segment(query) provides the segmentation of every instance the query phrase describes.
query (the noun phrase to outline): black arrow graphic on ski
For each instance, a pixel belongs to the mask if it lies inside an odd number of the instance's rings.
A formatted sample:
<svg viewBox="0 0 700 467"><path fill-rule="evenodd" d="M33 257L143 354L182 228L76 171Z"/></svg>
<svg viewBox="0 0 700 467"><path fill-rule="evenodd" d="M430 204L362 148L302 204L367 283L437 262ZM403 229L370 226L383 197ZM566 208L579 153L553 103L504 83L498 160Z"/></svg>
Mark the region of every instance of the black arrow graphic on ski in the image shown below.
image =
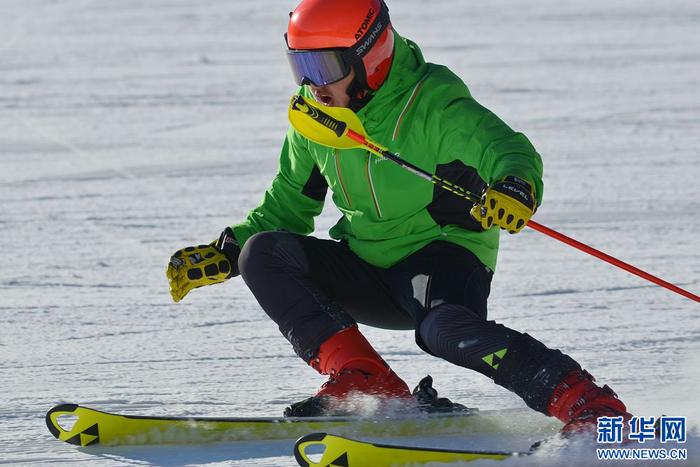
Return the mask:
<svg viewBox="0 0 700 467"><path fill-rule="evenodd" d="M349 467L349 463L347 455L347 453L344 453L335 460L330 463L327 467Z"/></svg>

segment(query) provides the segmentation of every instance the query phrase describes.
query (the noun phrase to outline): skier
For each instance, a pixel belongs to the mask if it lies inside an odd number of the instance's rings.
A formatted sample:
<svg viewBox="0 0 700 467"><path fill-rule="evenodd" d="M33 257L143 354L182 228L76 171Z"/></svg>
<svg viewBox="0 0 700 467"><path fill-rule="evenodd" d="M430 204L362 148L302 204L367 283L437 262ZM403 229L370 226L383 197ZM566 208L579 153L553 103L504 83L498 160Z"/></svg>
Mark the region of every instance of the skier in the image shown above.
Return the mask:
<svg viewBox="0 0 700 467"><path fill-rule="evenodd" d="M564 421L566 430L592 429L598 416L631 416L609 386L599 387L574 359L530 336L487 319L487 302L502 228L514 234L522 229L543 199L542 161L529 141L472 98L466 85L446 67L425 62L418 46L392 29L386 4L381 0L303 0L290 16L286 35L287 55L300 94L328 106L346 107L356 111L370 137L411 163L482 196L482 205L469 203L361 149L335 150L317 145L290 127L282 148L278 172L259 206L252 210L244 221L226 228L212 244L185 248L173 254L167 271L173 299L178 303L191 289L224 281L240 274L260 304L303 360L328 379L314 396L291 407L289 415L319 415L329 411L333 401L357 392L388 398L411 398L409 388L360 333L356 323L387 329L414 329L417 345L427 353L482 374L522 397L530 408ZM321 213L328 187L342 216L330 232L331 240L313 238L314 217Z"/></svg>

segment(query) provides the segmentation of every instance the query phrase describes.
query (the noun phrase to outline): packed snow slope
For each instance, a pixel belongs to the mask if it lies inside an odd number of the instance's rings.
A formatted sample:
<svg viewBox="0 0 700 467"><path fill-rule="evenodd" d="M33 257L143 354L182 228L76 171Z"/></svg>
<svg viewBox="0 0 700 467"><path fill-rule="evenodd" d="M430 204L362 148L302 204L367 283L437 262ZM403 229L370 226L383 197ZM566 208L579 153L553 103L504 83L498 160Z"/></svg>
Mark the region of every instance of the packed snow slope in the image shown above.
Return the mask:
<svg viewBox="0 0 700 467"><path fill-rule="evenodd" d="M295 356L240 279L195 291L178 305L171 302L164 273L169 254L183 246L208 242L254 207L272 178L286 126L287 101L295 89L284 55L283 31L294 1L76 0L3 0L0 4L0 390L0 463L42 465L293 465L290 442L226 444L206 447L79 449L52 439L42 417L54 403L77 402L100 409L132 414L231 416L280 414L286 404L310 395L322 380ZM429 61L446 64L465 80L476 98L532 140L545 162L545 200L535 219L696 293L700 293L700 4L696 0L652 1L497 0L488 2L394 0L389 3L396 30L419 43ZM700 306L528 229L516 236L505 235L490 300L490 317L570 353L603 383L611 385L636 415L686 415L697 430L699 422ZM411 333L364 329L370 340L411 385L430 372L444 395L486 409L524 407L519 399L482 376L428 356L415 347ZM340 214L329 205L317 222L317 235L324 236ZM536 461L540 465L577 457L584 466L594 461L586 450ZM452 446L509 448L493 437L487 442L452 440ZM693 465L700 465L697 439L688 442Z"/></svg>

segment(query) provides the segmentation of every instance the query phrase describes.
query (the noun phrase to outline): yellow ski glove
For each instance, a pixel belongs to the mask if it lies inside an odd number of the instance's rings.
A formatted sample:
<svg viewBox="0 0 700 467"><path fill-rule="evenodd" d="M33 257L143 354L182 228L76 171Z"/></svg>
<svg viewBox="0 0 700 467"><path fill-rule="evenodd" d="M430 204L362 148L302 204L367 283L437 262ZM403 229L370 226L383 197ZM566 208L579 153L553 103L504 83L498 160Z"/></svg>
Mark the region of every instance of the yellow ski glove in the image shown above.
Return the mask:
<svg viewBox="0 0 700 467"><path fill-rule="evenodd" d="M239 273L237 265L237 260L240 249L230 228L227 228L220 237L209 245L203 245L187 247L176 251L171 257L165 274L169 280L171 296L176 303L182 300L192 289L204 286L223 282Z"/></svg>
<svg viewBox="0 0 700 467"><path fill-rule="evenodd" d="M495 225L512 233L517 233L524 227L535 212L536 205L534 192L530 184L526 181L516 177L508 176L487 188L482 196L481 204L476 205L472 208L470 213L481 225L485 231Z"/></svg>

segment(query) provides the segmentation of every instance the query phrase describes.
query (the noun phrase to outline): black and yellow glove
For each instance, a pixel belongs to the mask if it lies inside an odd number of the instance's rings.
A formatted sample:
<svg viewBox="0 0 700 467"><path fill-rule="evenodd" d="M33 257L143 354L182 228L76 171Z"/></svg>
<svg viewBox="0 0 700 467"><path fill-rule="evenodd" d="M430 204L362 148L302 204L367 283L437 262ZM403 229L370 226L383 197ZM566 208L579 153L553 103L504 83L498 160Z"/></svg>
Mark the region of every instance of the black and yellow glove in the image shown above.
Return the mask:
<svg viewBox="0 0 700 467"><path fill-rule="evenodd" d="M536 208L535 195L531 185L526 181L516 177L508 176L487 188L482 196L481 203L474 206L470 213L481 225L485 231L495 225L512 233L517 233L525 226L534 213Z"/></svg>
<svg viewBox="0 0 700 467"><path fill-rule="evenodd" d="M182 300L192 289L204 286L223 282L239 274L237 262L240 249L230 228L226 228L218 239L208 245L191 246L176 251L171 257L166 272L170 287L171 296L176 303Z"/></svg>

